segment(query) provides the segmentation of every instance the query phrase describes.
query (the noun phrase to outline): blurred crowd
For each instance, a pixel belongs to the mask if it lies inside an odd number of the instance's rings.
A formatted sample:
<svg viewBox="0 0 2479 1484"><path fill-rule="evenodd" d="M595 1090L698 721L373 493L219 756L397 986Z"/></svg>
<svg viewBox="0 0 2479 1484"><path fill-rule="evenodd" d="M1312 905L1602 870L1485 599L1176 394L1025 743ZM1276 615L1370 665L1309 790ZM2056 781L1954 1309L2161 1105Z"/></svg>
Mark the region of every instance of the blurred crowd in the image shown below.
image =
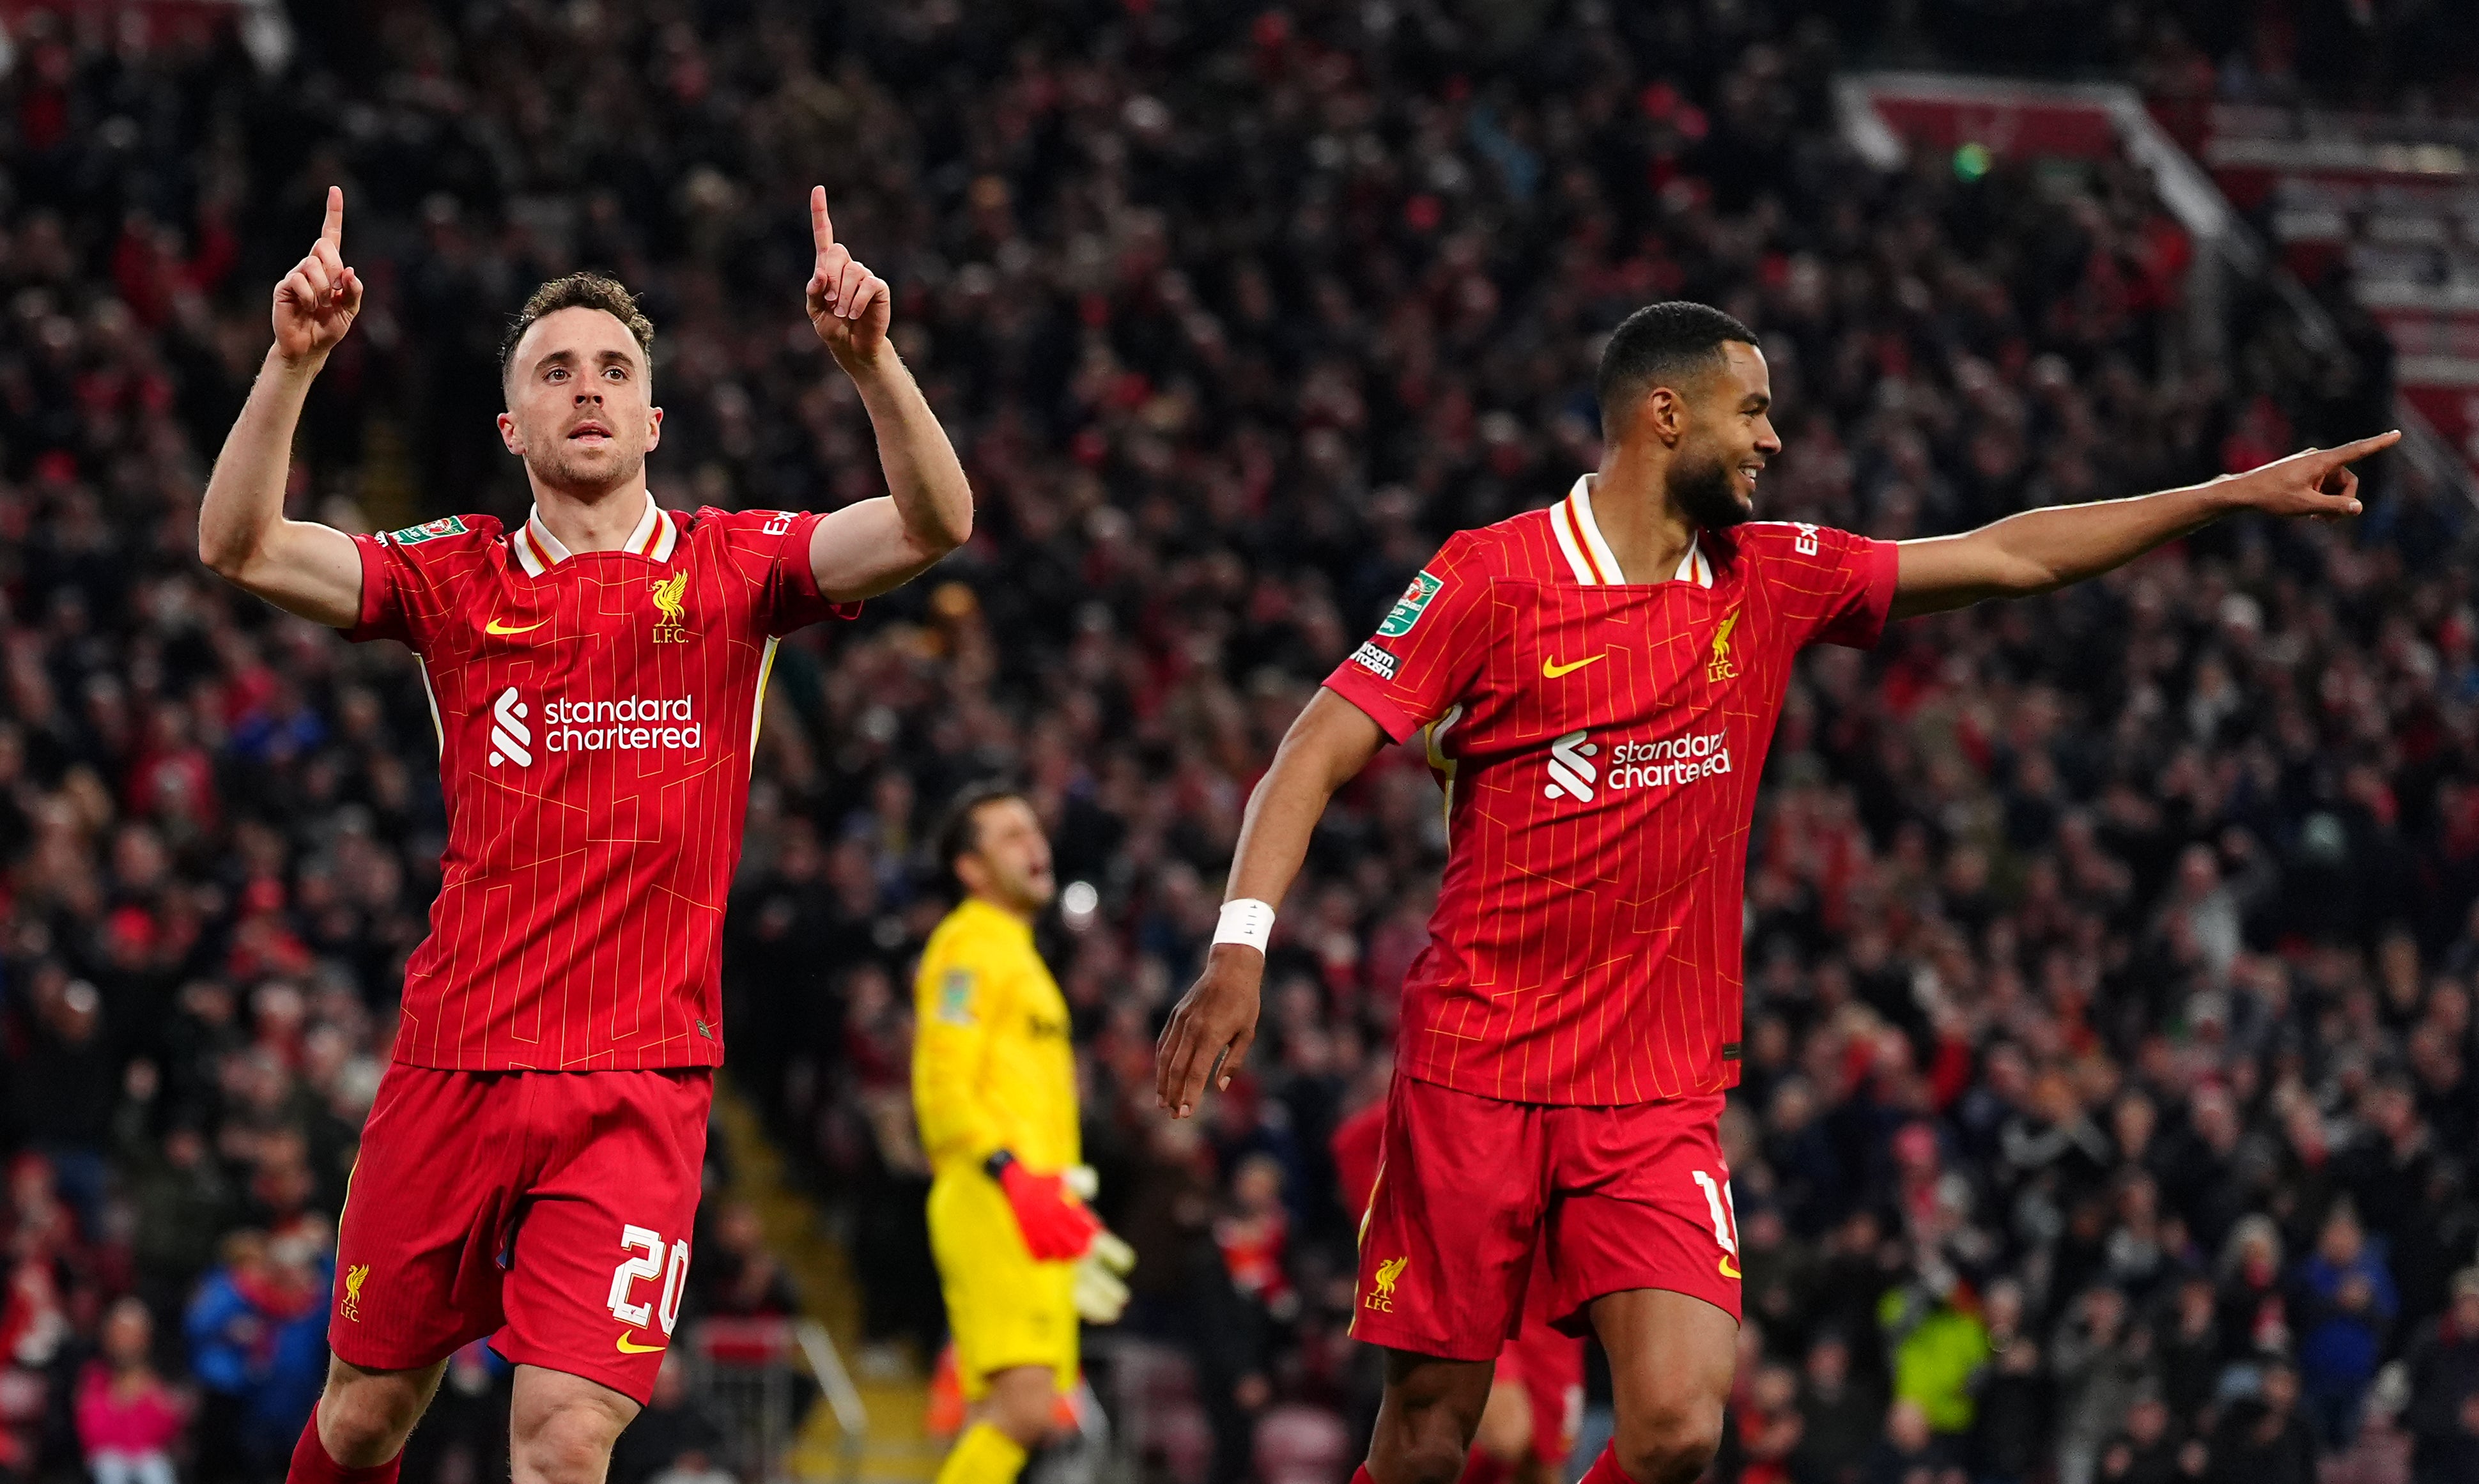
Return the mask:
<svg viewBox="0 0 2479 1484"><path fill-rule="evenodd" d="M1957 63L2019 72L2075 72L2135 79L2156 101L2211 97L2252 103L2310 103L2378 112L2468 116L2479 73L2479 10L2448 0L1825 0L1819 9L1837 17L1847 35L1872 35L1891 60Z"/></svg>
<svg viewBox="0 0 2479 1484"><path fill-rule="evenodd" d="M1149 1477L1307 1484L1373 1406L1374 1369L1346 1338L1353 1217L1336 1194L1330 1136L1385 1090L1401 976L1421 942L1444 847L1438 791L1410 751L1387 754L1336 802L1279 925L1252 1064L1195 1124L1152 1112L1152 1036L1207 942L1241 805L1287 722L1447 531L1548 501L1598 457L1590 378L1600 332L1650 298L1705 298L1763 334L1787 452L1765 480L1765 513L1901 538L2194 479L2386 425L2382 339L2344 320L2354 358L2312 354L2290 320L2243 294L2211 334L2187 291L2192 247L2129 165L1867 169L1835 142L1830 72L1868 43L1871 5L1367 0L1258 9L1172 0L799 5L753 0L400 0L290 9L293 54L82 19L13 22L0 101L0 1478L272 1479L319 1386L332 1228L445 833L426 702L409 654L296 624L215 583L192 556L202 477L267 344L267 294L338 181L370 306L312 397L291 509L361 530L473 508L522 518L523 482L491 430L503 318L542 277L597 265L647 295L666 426L651 472L667 504L825 507L880 488L864 415L798 316L808 184L828 185L840 236L897 287L896 337L958 443L981 503L972 546L852 626L786 642L770 699L726 962L732 1074L836 1222L859 1273L872 1366L926 1366L941 1336L908 1102L910 959L942 907L924 832L956 787L992 774L1022 780L1052 830L1067 892L1042 935L1073 1007L1103 1213L1141 1254L1122 1348L1178 1362L1123 1427ZM1792 685L1750 853L1747 1075L1726 1120L1750 1311L1722 1477L1759 1484L2479 1478L2479 624L2463 497L2383 464L2353 525L2229 525L2069 593L1898 627L1877 652L1816 652ZM462 1355L409 1473L460 1483L492 1473L496 1359ZM793 1300L746 1211L710 1206L695 1288L705 1312L781 1313ZM673 1379L622 1484L708 1445ZM2260 75L2292 11L2201 7ZM1908 11L1932 43L1955 15L2093 9L1943 2Z"/></svg>

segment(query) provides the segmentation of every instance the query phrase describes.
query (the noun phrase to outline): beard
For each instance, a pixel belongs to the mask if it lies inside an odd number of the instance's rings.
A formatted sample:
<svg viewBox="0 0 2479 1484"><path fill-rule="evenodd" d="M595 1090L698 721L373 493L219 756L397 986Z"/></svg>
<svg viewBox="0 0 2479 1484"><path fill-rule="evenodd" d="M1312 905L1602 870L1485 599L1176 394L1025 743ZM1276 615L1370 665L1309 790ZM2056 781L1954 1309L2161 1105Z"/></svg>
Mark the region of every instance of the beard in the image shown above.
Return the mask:
<svg viewBox="0 0 2479 1484"><path fill-rule="evenodd" d="M633 480L644 467L644 450L624 448L615 442L601 448L580 448L562 439L544 458L527 460L531 472L546 485L576 494L608 489Z"/></svg>
<svg viewBox="0 0 2479 1484"><path fill-rule="evenodd" d="M1752 511L1740 500L1732 487L1730 467L1717 454L1698 458L1682 458L1673 463L1666 480L1669 498L1700 527L1724 530L1751 519Z"/></svg>

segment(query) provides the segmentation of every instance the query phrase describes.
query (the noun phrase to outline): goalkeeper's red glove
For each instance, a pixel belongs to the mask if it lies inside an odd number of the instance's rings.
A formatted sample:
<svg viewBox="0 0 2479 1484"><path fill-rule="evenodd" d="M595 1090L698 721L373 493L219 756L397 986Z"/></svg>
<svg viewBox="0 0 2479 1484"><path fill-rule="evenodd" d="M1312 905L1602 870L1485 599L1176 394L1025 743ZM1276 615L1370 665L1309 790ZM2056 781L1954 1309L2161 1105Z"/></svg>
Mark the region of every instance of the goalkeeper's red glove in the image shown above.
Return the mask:
<svg viewBox="0 0 2479 1484"><path fill-rule="evenodd" d="M1066 1188L1061 1174L1037 1174L1025 1168L1009 1151L1002 1150L990 1156L984 1168L1001 1185L1030 1254L1039 1261L1073 1261L1084 1256L1103 1225L1090 1210Z"/></svg>

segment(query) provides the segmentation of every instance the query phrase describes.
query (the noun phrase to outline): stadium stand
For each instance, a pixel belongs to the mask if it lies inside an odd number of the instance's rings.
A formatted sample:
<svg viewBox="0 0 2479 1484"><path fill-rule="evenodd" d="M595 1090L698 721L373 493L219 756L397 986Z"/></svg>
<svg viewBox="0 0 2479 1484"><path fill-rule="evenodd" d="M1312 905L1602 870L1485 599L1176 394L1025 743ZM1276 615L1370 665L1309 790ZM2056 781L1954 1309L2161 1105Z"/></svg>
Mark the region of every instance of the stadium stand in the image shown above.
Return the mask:
<svg viewBox="0 0 2479 1484"><path fill-rule="evenodd" d="M2470 464L2479 465L2479 127L2465 121L2351 115L2254 105L2223 105L2212 110L2203 156L2233 193L2267 217L2286 261L2302 280L2322 281L2341 270L2352 299L2382 322L2393 350L2401 391Z"/></svg>
<svg viewBox="0 0 2479 1484"><path fill-rule="evenodd" d="M372 6L9 6L0 114L0 1046L9 1178L0 1292L0 1479L66 1479L104 1450L211 1484L273 1478L318 1389L328 1241L443 840L429 716L409 655L292 623L214 582L193 560L198 491L266 341L267 293L342 181L371 307L316 391L296 461L295 512L365 530L474 507L520 517L523 482L492 436L498 329L534 282L589 264L644 290L656 323L666 502L817 507L876 489L858 407L797 317L806 186L823 176L842 233L897 285L896 333L964 453L982 506L974 544L852 627L782 647L726 960L733 1075L852 1252L868 1362L926 1369L941 1329L907 1106L908 963L936 909L922 831L955 787L998 773L1029 784L1072 886L1045 938L1075 1011L1104 1215L1138 1248L1136 1306L1093 1364L1138 1476L1191 1481L1342 1479L1375 1399L1373 1360L1348 1342L1350 1240L1326 1140L1386 1086L1394 1005L1444 849L1436 789L1412 753L1389 754L1338 803L1281 922L1254 1064L1194 1125L1151 1111L1154 1028L1199 960L1245 792L1295 709L1447 531L1549 500L1592 459L1595 336L1649 298L1705 298L1765 336L1789 451L1765 480L1767 513L1899 537L2190 480L2380 426L2394 393L2380 315L2398 241L2463 262L2458 194L2312 273L2353 355L2324 352L2262 283L2230 286L2215 356L2199 356L2187 234L2129 157L1926 153L1871 166L1846 143L1832 81L1853 59L2111 68L2142 81L2182 140L2180 103L2447 92L2453 6L2122 6L2131 33L2083 3L1770 4L1044 4L406 0ZM1747 1076L1726 1123L1751 1306L1722 1478L1749 1481L2305 1480L2479 1478L2479 642L2471 507L2447 481L2393 461L2351 527L2220 526L2083 590L1904 626L1877 652L1816 652L1792 688L1750 856ZM747 1215L708 1202L689 1312L778 1314L796 1302ZM408 1479L468 1481L494 1468L496 1360L474 1350L408 1461ZM679 1399L619 1461L621 1484L662 1475L701 1432ZM2314 202L2303 175L2270 188L2279 244L2327 241ZM2317 49L2326 13L2364 10L2385 41Z"/></svg>

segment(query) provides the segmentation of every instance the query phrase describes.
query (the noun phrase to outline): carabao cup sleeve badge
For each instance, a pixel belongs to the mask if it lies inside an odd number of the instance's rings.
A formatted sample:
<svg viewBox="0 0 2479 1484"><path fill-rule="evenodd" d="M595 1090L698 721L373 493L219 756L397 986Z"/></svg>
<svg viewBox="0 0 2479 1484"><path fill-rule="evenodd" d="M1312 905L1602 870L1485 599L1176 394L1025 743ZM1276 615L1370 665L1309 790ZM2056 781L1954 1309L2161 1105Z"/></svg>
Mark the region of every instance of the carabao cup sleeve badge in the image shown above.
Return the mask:
<svg viewBox="0 0 2479 1484"><path fill-rule="evenodd" d="M1415 626L1431 601L1444 585L1442 579L1423 569L1417 574L1402 596L1391 609L1376 631L1380 637L1397 637L1409 632Z"/></svg>

